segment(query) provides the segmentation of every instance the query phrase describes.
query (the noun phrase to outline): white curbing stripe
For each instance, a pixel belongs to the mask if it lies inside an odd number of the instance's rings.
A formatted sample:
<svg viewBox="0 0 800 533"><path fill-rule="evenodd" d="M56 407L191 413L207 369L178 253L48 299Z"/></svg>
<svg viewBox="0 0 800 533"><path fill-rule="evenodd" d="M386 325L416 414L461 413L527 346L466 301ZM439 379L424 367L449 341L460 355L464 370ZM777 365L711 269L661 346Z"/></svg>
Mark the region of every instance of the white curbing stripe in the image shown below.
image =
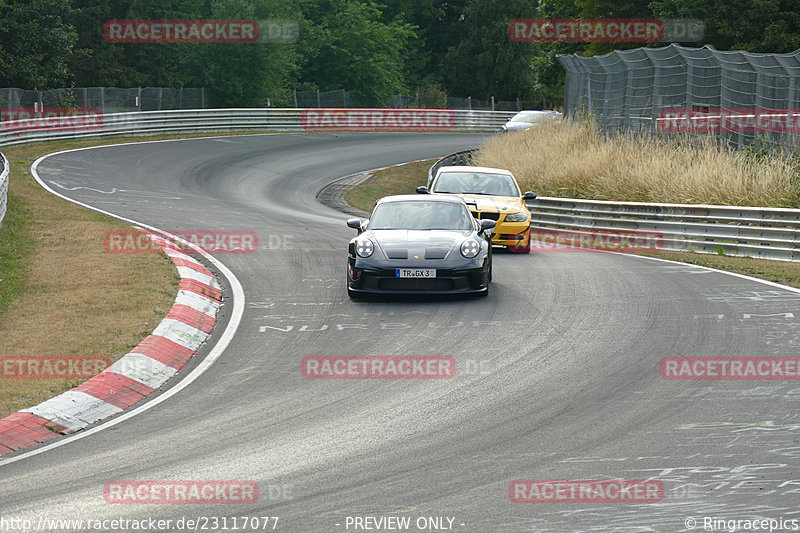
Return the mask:
<svg viewBox="0 0 800 533"><path fill-rule="evenodd" d="M216 289L220 289L220 286L214 277L199 272L190 268L181 266L176 267L181 278L189 278Z"/></svg>
<svg viewBox="0 0 800 533"><path fill-rule="evenodd" d="M203 264L197 260L189 255L171 248L164 248L165 254L172 258L184 260L205 268Z"/></svg>
<svg viewBox="0 0 800 533"><path fill-rule="evenodd" d="M175 305L184 305L211 317L215 318L218 310L221 304L216 301L194 292L183 290L179 290L178 294L175 301Z"/></svg>
<svg viewBox="0 0 800 533"><path fill-rule="evenodd" d="M73 431L77 431L97 421L121 412L122 409L84 392L73 390L69 390L55 397L30 408L21 410L21 412L28 412L41 417Z"/></svg>
<svg viewBox="0 0 800 533"><path fill-rule="evenodd" d="M164 337L180 345L193 351L196 351L209 335L203 331L176 320L172 319L164 319L155 329L151 335Z"/></svg>
<svg viewBox="0 0 800 533"><path fill-rule="evenodd" d="M165 383L172 377L177 374L178 370L163 363L153 358L143 354L132 352L127 354L113 364L107 369L145 385L153 389L157 389Z"/></svg>

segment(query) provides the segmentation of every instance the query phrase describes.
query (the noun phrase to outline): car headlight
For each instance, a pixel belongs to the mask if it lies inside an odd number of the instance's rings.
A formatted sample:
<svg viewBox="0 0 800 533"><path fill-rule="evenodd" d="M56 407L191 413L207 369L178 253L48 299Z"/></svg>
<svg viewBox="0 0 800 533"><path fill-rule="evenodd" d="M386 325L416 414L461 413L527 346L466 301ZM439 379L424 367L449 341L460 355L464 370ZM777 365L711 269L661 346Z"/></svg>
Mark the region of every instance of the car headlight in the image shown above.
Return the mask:
<svg viewBox="0 0 800 533"><path fill-rule="evenodd" d="M521 211L523 212L511 213L506 215L505 220L507 222L522 222L526 221L528 217L528 213Z"/></svg>
<svg viewBox="0 0 800 533"><path fill-rule="evenodd" d="M481 249L480 243L474 239L466 239L461 245L460 251L463 256L470 259L477 256Z"/></svg>
<svg viewBox="0 0 800 533"><path fill-rule="evenodd" d="M371 240L367 239L358 239L355 244L355 248L356 252L360 257L365 258L369 257L373 254L374 250L374 246Z"/></svg>

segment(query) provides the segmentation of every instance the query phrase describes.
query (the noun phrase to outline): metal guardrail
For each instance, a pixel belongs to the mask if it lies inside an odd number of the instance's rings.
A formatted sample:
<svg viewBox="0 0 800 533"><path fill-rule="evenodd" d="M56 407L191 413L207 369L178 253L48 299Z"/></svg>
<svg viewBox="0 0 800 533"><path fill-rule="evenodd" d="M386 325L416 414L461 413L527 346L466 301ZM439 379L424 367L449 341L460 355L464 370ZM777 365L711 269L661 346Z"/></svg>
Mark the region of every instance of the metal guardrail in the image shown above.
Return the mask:
<svg viewBox="0 0 800 533"><path fill-rule="evenodd" d="M589 231L595 234L629 232L655 233L667 251L691 251L787 261L800 261L800 210L793 209L725 206L602 201L544 197L540 197L527 203L532 213L531 228L547 230Z"/></svg>
<svg viewBox="0 0 800 533"><path fill-rule="evenodd" d="M25 143L76 138L88 138L119 135L133 136L172 133L188 133L251 130L286 131L322 131L314 128L304 128L302 117L304 109L296 108L233 108L229 109L199 109L120 113L97 115L83 115L72 126L57 125L44 119L33 119L26 123L0 122L0 147ZM496 131L516 112L510 111L440 110L448 115L452 113L454 125L434 128L438 130L459 131ZM0 226L6 213L9 165L3 155L3 168L0 177ZM390 109L375 109L375 113L394 111L399 114L435 112L434 110ZM364 127L340 127L334 131L370 131ZM398 126L397 131L412 131L416 128ZM352 108L344 108L342 112L358 112ZM308 108L308 112L319 112L322 110Z"/></svg>
<svg viewBox="0 0 800 533"><path fill-rule="evenodd" d="M7 208L7 200L10 169L8 161L4 154L0 153L0 165L2 165L2 169L0 171L0 227L2 225Z"/></svg>
<svg viewBox="0 0 800 533"><path fill-rule="evenodd" d="M296 131L321 131L311 127L304 128L301 118L304 109L286 108L265 108L217 109L182 110L120 113L99 115L95 124L85 124L72 127L46 127L10 129L7 123L0 122L0 147L22 143L72 138L86 138L117 135L149 135L165 133L183 133L249 130ZM506 111L445 110L455 118L452 127L438 127L433 129L453 131L497 131L515 113ZM381 109L374 112L396 111L398 114L429 111L404 109L391 110ZM340 127L339 131L357 130L369 131L369 127ZM417 128L398 126L397 130L412 131ZM90 115L83 117L83 122L92 122ZM341 112L354 112L353 108L344 108ZM307 109L317 113L320 109Z"/></svg>
<svg viewBox="0 0 800 533"><path fill-rule="evenodd" d="M440 159L432 165L428 172L427 187L430 188L432 181L441 166L461 166L470 164L471 156L474 153L475 149L470 149L445 156L444 158Z"/></svg>
<svg viewBox="0 0 800 533"><path fill-rule="evenodd" d="M643 232L656 235L663 249L669 251L691 251L787 261L800 261L800 210L796 209L702 205L603 201L548 197L539 197L526 203L532 214L531 228L551 232L561 229L567 236L571 232L589 232L596 235ZM433 164L432 170L444 164L468 164L469 151L449 155Z"/></svg>

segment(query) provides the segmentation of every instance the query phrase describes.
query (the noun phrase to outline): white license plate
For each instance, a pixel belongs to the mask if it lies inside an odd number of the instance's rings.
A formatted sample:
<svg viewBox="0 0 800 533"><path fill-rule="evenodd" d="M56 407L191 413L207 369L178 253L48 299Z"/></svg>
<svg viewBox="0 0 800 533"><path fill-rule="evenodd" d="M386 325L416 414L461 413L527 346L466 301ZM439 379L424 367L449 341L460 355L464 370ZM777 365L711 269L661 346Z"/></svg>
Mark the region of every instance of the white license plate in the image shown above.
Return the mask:
<svg viewBox="0 0 800 533"><path fill-rule="evenodd" d="M436 278L436 269L410 268L396 268L396 278Z"/></svg>

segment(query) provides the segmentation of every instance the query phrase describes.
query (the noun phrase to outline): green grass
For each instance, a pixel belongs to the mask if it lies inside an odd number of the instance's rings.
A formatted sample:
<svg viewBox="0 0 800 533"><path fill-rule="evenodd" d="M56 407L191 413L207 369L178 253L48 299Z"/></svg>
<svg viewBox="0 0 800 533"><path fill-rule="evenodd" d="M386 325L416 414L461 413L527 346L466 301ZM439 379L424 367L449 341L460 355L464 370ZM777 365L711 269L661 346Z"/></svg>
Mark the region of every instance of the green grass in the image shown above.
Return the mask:
<svg viewBox="0 0 800 533"><path fill-rule="evenodd" d="M35 247L35 242L28 233L33 220L31 209L15 194L9 192L8 199L7 213L0 228L0 320L8 309L10 304L24 293L28 287L27 278L31 255Z"/></svg>
<svg viewBox="0 0 800 533"><path fill-rule="evenodd" d="M414 193L417 186L426 185L428 169L436 160L428 160L389 168L376 172L372 177L345 192L344 199L351 205L366 212L370 213L378 199L384 196L396 194L409 194Z"/></svg>

